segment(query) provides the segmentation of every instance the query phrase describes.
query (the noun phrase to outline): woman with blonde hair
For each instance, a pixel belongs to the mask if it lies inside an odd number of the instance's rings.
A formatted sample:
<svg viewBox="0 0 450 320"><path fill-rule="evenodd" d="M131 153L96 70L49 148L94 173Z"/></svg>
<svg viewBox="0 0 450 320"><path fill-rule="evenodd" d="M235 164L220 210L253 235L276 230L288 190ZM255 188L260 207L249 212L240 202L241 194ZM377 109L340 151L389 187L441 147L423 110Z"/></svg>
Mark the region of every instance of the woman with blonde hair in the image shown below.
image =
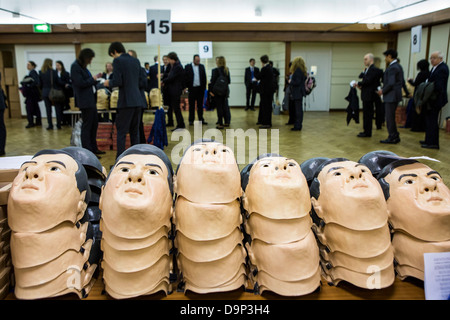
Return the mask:
<svg viewBox="0 0 450 320"><path fill-rule="evenodd" d="M302 107L303 97L306 96L305 86L305 82L307 77L307 71L304 59L300 56L293 59L290 69L292 76L289 82L290 96L290 100L293 100L294 108L294 127L290 130L295 131L302 131L303 111Z"/></svg>
<svg viewBox="0 0 450 320"><path fill-rule="evenodd" d="M230 113L227 109L227 99L229 95L230 71L226 65L226 59L222 56L216 57L216 63L217 67L212 70L211 78L208 90L210 94L213 98L214 104L217 110L218 121L216 129L224 129L224 122L227 127L230 121Z"/></svg>
<svg viewBox="0 0 450 320"><path fill-rule="evenodd" d="M64 88L64 84L60 79L56 70L53 69L53 59L46 58L43 63L41 70L39 73L41 89L42 89L42 97L44 101L46 109L47 119L48 125L47 130L53 129L52 116L52 104L55 105L57 121L57 128L61 130L62 118L62 111L64 102L53 102L49 99L49 95L51 88L62 90Z"/></svg>

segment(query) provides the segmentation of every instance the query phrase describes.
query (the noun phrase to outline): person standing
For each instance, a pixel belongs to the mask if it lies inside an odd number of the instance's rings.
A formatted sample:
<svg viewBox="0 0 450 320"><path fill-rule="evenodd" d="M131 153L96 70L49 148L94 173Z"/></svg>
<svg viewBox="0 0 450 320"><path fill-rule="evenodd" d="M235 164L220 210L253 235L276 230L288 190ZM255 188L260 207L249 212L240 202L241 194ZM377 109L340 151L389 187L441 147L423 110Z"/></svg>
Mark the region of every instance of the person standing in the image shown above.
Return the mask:
<svg viewBox="0 0 450 320"><path fill-rule="evenodd" d="M117 111L115 121L117 132L117 150L116 159L126 150L126 135L130 134L130 141L131 145L139 144L140 140L139 135L139 124L141 120L141 114L144 104L140 90L141 72L141 68L139 60L129 55L121 42L112 42L108 49L108 55L114 58L113 63L114 77L104 82L104 86L115 87L119 87L119 96L117 106Z"/></svg>
<svg viewBox="0 0 450 320"><path fill-rule="evenodd" d="M229 95L229 86L231 79L229 70L226 65L226 59L222 56L216 57L216 68L212 69L210 82L208 90L209 94L213 97L215 106L217 110L218 119L216 129L224 129L224 124L229 125L231 115L225 110L226 106L225 107L226 101ZM224 79L223 85L226 89L224 91L219 93L215 89L216 82L220 81Z"/></svg>
<svg viewBox="0 0 450 320"><path fill-rule="evenodd" d="M81 129L81 139L82 147L89 150L97 155L106 153L98 149L96 140L98 124L98 120L96 102L96 82L99 77L100 79L101 74L92 76L87 67L92 61L95 56L94 50L86 48L81 50L76 61L72 63L70 73L74 95L75 104L81 111L82 126Z"/></svg>
<svg viewBox="0 0 450 320"><path fill-rule="evenodd" d="M304 59L300 56L298 56L293 59L290 69L291 77L289 83L290 98L293 102L293 106L292 110L294 114L293 121L294 127L290 130L295 131L302 131L303 115L303 111L302 107L303 101L303 97L306 96L305 85L305 81L307 76L307 72L306 65Z"/></svg>
<svg viewBox="0 0 450 320"><path fill-rule="evenodd" d="M260 104L259 108L261 117L259 121L261 125L260 128L271 128L272 124L271 117L272 119L272 106L274 91L274 73L272 67L269 62L269 57L266 55L262 55L260 59L262 66L261 70L256 76L256 78L259 82Z"/></svg>
<svg viewBox="0 0 450 320"><path fill-rule="evenodd" d="M380 97L377 93L379 86L380 88L381 79L383 75L383 71L374 66L374 57L372 53L367 53L364 57L365 70L362 74L362 80L352 85L361 89L361 99L363 103L363 132L361 132L356 136L361 137L371 137L372 133L373 118L374 114L374 108L379 111L381 103ZM377 128L381 129L381 123L377 123ZM379 119L379 115L377 115L376 119Z"/></svg>
<svg viewBox="0 0 450 320"><path fill-rule="evenodd" d="M447 89L449 74L449 69L447 65L443 60L443 55L439 50L430 54L430 60L432 67L428 81L434 83L434 90L433 92L435 99L430 100L429 107L425 109L426 131L425 136L425 140L421 142L421 148L439 149L439 124L438 122L440 110L448 103Z"/></svg>
<svg viewBox="0 0 450 320"><path fill-rule="evenodd" d="M167 91L167 95L169 100L169 112L170 114L172 109L175 114L177 125L172 131L185 128L185 125L180 106L181 96L183 88L184 76L184 70L175 52L171 52L167 55L170 65L170 70L163 80L162 83ZM171 122L170 115L169 117L169 123Z"/></svg>
<svg viewBox="0 0 450 320"><path fill-rule="evenodd" d="M159 66L158 55L154 56L154 62L155 62L150 68L149 73L150 83L149 87L150 91L153 89L158 88L158 68ZM160 72L162 76L164 73L164 66L161 66L160 69L161 70Z"/></svg>
<svg viewBox="0 0 450 320"><path fill-rule="evenodd" d="M400 136L397 130L395 115L398 104L402 99L402 89L404 81L403 70L397 60L397 51L393 49L389 49L384 52L386 64L389 64L385 71L383 79L383 88L378 91L378 94L383 97L385 108L386 125L388 132L388 138L380 141L381 143L396 144L400 142Z"/></svg>
<svg viewBox="0 0 450 320"><path fill-rule="evenodd" d="M195 108L197 105L197 110L198 120L202 122L202 124L207 125L203 117L203 105L204 95L206 87L206 73L204 65L200 63L200 57L197 53L193 58L193 62L185 66L185 86L188 90L189 94L188 96L189 102L189 125L193 125L195 118Z"/></svg>
<svg viewBox="0 0 450 320"><path fill-rule="evenodd" d="M66 117L64 116L68 116L70 119L70 115L64 115L63 111L69 109L70 109L69 97L71 86L71 82L70 75L66 70L62 61L58 60L59 61L56 61L55 65L59 80L63 88L65 99L64 104L63 102L62 107L55 111L60 112L60 117L61 121L59 124L60 126L64 124L70 124L70 120Z"/></svg>
<svg viewBox="0 0 450 320"><path fill-rule="evenodd" d="M419 72L414 80L412 78L408 79L408 83L410 83L415 88L428 79L430 74L429 66L429 62L425 59L421 59L421 60L417 62L417 69ZM410 115L411 131L416 132L424 132L426 127L425 120L425 112L417 113L413 102L413 105L410 111ZM407 124L409 119L407 118Z"/></svg>
<svg viewBox="0 0 450 320"><path fill-rule="evenodd" d="M245 108L246 112L249 108L253 111L255 111L254 107L256 98L257 90L257 75L258 77L260 71L258 67L255 67L255 59L251 58L249 61L250 66L245 69L245 74L244 81L246 88L246 106Z"/></svg>
<svg viewBox="0 0 450 320"><path fill-rule="evenodd" d="M4 121L4 112L6 108L5 94L4 94L1 83L2 81L2 76L0 71L0 156L4 156L5 155L6 135L6 127Z"/></svg>
<svg viewBox="0 0 450 320"><path fill-rule="evenodd" d="M43 65L39 74L40 80L40 85L42 89L42 97L44 101L46 109L47 119L48 125L47 130L53 129L52 116L52 105L54 105L56 114L57 124L57 128L61 130L62 117L62 113L63 103L57 102L52 102L49 97L49 95L51 88L62 90L63 86L58 76L57 71L52 68L53 61L52 59L46 58L43 63Z"/></svg>
<svg viewBox="0 0 450 320"><path fill-rule="evenodd" d="M28 61L27 66L28 74L21 83L23 87L23 92L25 97L25 101L27 116L28 123L26 128L30 128L36 126L42 126L41 113L39 106L40 96L39 86L40 88L40 80L39 75L35 69L37 65L32 61ZM34 122L34 116L36 116L36 122Z"/></svg>
<svg viewBox="0 0 450 320"><path fill-rule="evenodd" d="M168 93L168 88L164 86L163 87L163 82L168 76L171 69L171 64L169 63L169 59L167 55L163 55L163 65L161 71L161 88L163 99L163 104L167 106L168 106L168 110L167 114L168 118L168 123L167 121L166 126L172 127L174 126L173 117L173 109L170 103L170 96Z"/></svg>

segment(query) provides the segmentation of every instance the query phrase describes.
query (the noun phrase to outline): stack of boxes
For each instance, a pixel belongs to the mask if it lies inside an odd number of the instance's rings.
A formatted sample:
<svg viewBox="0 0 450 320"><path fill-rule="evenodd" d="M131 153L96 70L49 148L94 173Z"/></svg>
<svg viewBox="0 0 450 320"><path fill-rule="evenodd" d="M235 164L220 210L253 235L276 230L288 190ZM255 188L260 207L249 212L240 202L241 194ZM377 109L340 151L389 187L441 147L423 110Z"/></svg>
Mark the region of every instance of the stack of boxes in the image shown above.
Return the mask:
<svg viewBox="0 0 450 320"><path fill-rule="evenodd" d="M22 116L21 108L20 104L19 83L17 75L17 70L14 68L12 52L8 51L0 51L0 72L2 75L2 88L5 93L7 97L7 103L9 110L9 117L14 118L21 118Z"/></svg>

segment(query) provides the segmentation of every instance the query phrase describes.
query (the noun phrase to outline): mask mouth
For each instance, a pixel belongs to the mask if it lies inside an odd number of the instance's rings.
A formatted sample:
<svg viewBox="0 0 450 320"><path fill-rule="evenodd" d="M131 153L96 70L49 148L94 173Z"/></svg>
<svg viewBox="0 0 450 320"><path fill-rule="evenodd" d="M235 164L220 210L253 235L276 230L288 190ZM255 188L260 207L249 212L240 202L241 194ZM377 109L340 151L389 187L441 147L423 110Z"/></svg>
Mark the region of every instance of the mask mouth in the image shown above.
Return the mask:
<svg viewBox="0 0 450 320"><path fill-rule="evenodd" d="M276 176L279 179L290 179L291 177L290 175L284 172L279 172L281 173L277 173Z"/></svg>
<svg viewBox="0 0 450 320"><path fill-rule="evenodd" d="M134 195L133 194L141 195L143 194L142 191L136 188L129 188L125 190L125 193L130 194Z"/></svg>
<svg viewBox="0 0 450 320"><path fill-rule="evenodd" d="M355 189L368 188L368 185L364 183L358 183L354 185L352 189Z"/></svg>
<svg viewBox="0 0 450 320"><path fill-rule="evenodd" d="M434 196L430 197L427 201L428 202L441 202L444 200L440 197L436 196Z"/></svg>
<svg viewBox="0 0 450 320"><path fill-rule="evenodd" d="M39 189L38 187L33 184L27 183L28 184L24 184L21 188L21 189L34 190L38 191Z"/></svg>

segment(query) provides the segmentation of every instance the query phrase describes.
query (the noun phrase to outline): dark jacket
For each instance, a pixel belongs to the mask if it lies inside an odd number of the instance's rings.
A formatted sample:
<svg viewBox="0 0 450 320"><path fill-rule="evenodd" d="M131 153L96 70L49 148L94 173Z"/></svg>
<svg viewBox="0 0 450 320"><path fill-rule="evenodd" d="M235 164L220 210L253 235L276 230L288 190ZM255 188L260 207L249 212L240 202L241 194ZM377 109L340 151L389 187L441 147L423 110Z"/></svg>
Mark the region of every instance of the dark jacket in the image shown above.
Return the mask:
<svg viewBox="0 0 450 320"><path fill-rule="evenodd" d="M178 61L171 66L170 70L163 80L164 86L165 87L167 91L165 92L171 96L181 96L183 88L184 74L184 70L180 62Z"/></svg>
<svg viewBox="0 0 450 320"><path fill-rule="evenodd" d="M349 103L347 109L346 108L347 114L347 124L348 126L352 118L358 125L359 121L359 99L357 93L356 88L351 87L349 92L346 98L345 98Z"/></svg>
<svg viewBox="0 0 450 320"><path fill-rule="evenodd" d="M290 86L290 90L291 100L299 100L306 96L305 85L306 78L300 68L297 68L294 72L291 78L291 81L289 85Z"/></svg>
<svg viewBox="0 0 450 320"><path fill-rule="evenodd" d="M194 73L192 63L190 63L185 66L185 82L184 87L191 89L193 86L194 77ZM207 89L206 88L206 73L205 68L203 64L199 64L199 68L200 88L203 90Z"/></svg>
<svg viewBox="0 0 450 320"><path fill-rule="evenodd" d="M165 114L164 109L160 108L156 111L155 115L155 119L149 136L147 140L148 143L151 143L159 148L163 150L164 146L168 146L168 139L166 130L165 119Z"/></svg>
<svg viewBox="0 0 450 320"><path fill-rule="evenodd" d="M274 75L272 67L268 64L266 64L256 76L257 79L260 80L259 84L259 93L262 95L271 95L275 92L274 87Z"/></svg>
<svg viewBox="0 0 450 320"><path fill-rule="evenodd" d="M41 99L40 86L40 81L38 73L34 70L34 69L30 71L29 75L25 76L23 80L21 82L21 91L23 95L25 98L25 102L30 101L40 101Z"/></svg>
<svg viewBox="0 0 450 320"><path fill-rule="evenodd" d="M76 106L81 109L96 108L96 95L93 90L94 85L95 86L96 82L87 68L82 67L77 59L76 61L72 63L70 73Z"/></svg>
<svg viewBox="0 0 450 320"><path fill-rule="evenodd" d="M115 87L119 87L119 96L117 106L117 108L138 107L145 107L140 90L142 86L142 79L141 68L139 60L126 53L124 53L113 60L114 77L110 80L109 85L111 88Z"/></svg>
<svg viewBox="0 0 450 320"><path fill-rule="evenodd" d="M210 82L208 87L208 91L211 92L212 92L212 88L213 88L217 80L221 74L225 75L228 81L228 85L230 84L231 80L230 76L230 72L228 72L228 76L225 72L224 67L219 67L221 68L216 68L212 69L212 72ZM226 96L230 95L229 94L229 90L228 89L228 93Z"/></svg>
<svg viewBox="0 0 450 320"><path fill-rule="evenodd" d="M139 88L141 96L143 100L143 106L146 110L148 107L147 99L145 93L147 90L148 92L147 83L147 74L145 68L141 67L140 73Z"/></svg>
<svg viewBox="0 0 450 320"><path fill-rule="evenodd" d="M6 108L6 104L5 97L3 90L1 86L2 78L1 71L0 73L0 110L4 110Z"/></svg>
<svg viewBox="0 0 450 320"><path fill-rule="evenodd" d="M430 74L431 73L427 70L428 71L421 71L419 72L414 80L410 80L408 81L412 86L416 87L427 80L429 78Z"/></svg>
<svg viewBox="0 0 450 320"><path fill-rule="evenodd" d="M150 77L149 90L151 90L155 88L158 88L158 77L157 79L158 73L158 68L159 64L156 64L156 63L150 67L149 76ZM164 73L163 68L163 66L160 67L161 71L161 78L162 78Z"/></svg>
<svg viewBox="0 0 450 320"><path fill-rule="evenodd" d="M250 67L248 67L245 69L245 73L244 80L246 86L250 86L252 83L251 71ZM257 78L260 71L258 67L253 67L254 69L254 77Z"/></svg>
<svg viewBox="0 0 450 320"><path fill-rule="evenodd" d="M362 81L359 81L358 84L361 88L361 101L373 101L379 98L378 93L377 95L378 88L381 84L381 80L383 77L383 71L372 64L368 68L365 74L362 72Z"/></svg>
<svg viewBox="0 0 450 320"><path fill-rule="evenodd" d="M397 61L388 66L384 74L383 83L384 85L382 90L383 96L383 101L389 103L398 102L402 100L402 88L404 83L404 79L403 70L401 66Z"/></svg>
<svg viewBox="0 0 450 320"><path fill-rule="evenodd" d="M56 70L52 69L48 69L45 73L39 72L40 84L40 86L42 90L42 96L43 98L47 98L49 94L50 90L52 86L51 84L53 80L53 88L56 89L63 89L64 85L59 78Z"/></svg>
<svg viewBox="0 0 450 320"><path fill-rule="evenodd" d="M441 109L448 102L447 89L449 74L449 69L447 65L443 62L441 62L430 75L428 79L429 82L434 82L434 94L437 98L431 102L432 107L437 109Z"/></svg>

